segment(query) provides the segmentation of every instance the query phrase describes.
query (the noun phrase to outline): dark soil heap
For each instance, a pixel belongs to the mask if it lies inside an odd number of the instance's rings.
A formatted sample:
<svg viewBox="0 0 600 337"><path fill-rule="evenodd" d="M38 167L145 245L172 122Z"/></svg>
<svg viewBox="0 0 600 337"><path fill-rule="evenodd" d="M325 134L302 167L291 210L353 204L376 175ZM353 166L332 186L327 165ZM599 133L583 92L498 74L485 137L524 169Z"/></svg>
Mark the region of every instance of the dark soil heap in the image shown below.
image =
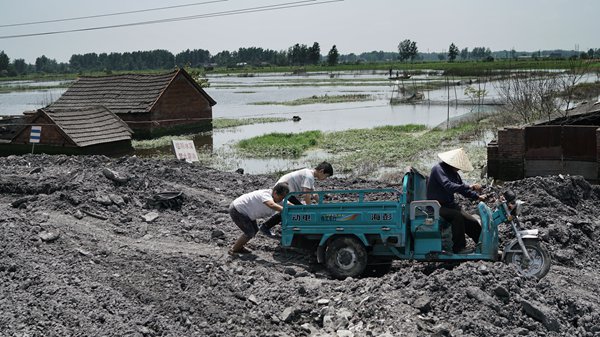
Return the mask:
<svg viewBox="0 0 600 337"><path fill-rule="evenodd" d="M600 189L579 177L530 178L489 189L498 192L510 187L527 203L524 212L525 227L538 228L554 262L549 274L541 280L518 277L512 268L496 261L449 264L396 261L390 273L378 278L334 280L303 251L283 250L278 242L259 235L248 245L255 253L249 258L232 258L225 252L241 232L228 217L227 207L234 198L249 191L274 185L274 177L221 172L179 161L145 160L133 157L120 158L29 155L3 158L0 162L0 336L395 336L600 336L599 261ZM317 185L319 189L374 188L391 186L372 181L331 179ZM161 204L159 192L183 191L175 203ZM509 231L501 229L501 241Z"/></svg>

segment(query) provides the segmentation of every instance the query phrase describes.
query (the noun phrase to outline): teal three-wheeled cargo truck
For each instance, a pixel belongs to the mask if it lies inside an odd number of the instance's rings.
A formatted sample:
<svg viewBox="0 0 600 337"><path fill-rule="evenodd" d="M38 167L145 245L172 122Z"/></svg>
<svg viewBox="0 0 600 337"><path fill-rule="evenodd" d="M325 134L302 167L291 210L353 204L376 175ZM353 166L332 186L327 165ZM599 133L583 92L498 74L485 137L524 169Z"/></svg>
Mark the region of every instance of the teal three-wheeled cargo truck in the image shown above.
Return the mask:
<svg viewBox="0 0 600 337"><path fill-rule="evenodd" d="M392 189L330 190L314 192L319 201L309 205L287 205L287 198L300 193L290 193L285 200L282 215L282 246L315 250L318 263L323 263L334 278L342 278L382 274L388 272L394 259L410 259L424 261L434 261L501 260L514 265L520 274L543 278L550 268L550 255L538 240L538 230L520 230L518 222L518 206L512 211L506 200L500 200L493 210L481 201L478 206L482 229L479 243L471 254L452 254L451 226L439 216L440 205L436 200L426 200L426 177L410 167L403 178L402 191ZM498 226L503 223L510 224L515 237L499 252Z"/></svg>

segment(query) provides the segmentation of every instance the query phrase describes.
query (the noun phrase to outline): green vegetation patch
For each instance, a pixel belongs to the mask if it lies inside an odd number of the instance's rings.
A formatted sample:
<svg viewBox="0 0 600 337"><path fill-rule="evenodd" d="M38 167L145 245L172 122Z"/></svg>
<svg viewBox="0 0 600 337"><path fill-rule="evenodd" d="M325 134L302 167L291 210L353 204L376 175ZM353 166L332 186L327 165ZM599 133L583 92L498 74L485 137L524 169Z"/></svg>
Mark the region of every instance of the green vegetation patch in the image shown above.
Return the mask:
<svg viewBox="0 0 600 337"><path fill-rule="evenodd" d="M223 118L213 119L213 128L216 129L228 128L246 125L264 123L270 123L281 122L289 120L288 118L278 117L271 117L267 118L257 118L237 119L233 119Z"/></svg>
<svg viewBox="0 0 600 337"><path fill-rule="evenodd" d="M442 143L455 140L466 134L472 134L476 128L476 123L464 124L448 130L433 129L428 131L424 125L387 126L370 129L351 130L327 133L320 144L322 148L332 153L340 154L335 160L336 166L341 172L352 172L361 167L368 167L372 170L387 166L401 166L405 163L417 162L421 154L440 147Z"/></svg>
<svg viewBox="0 0 600 337"><path fill-rule="evenodd" d="M238 142L236 146L240 150L242 154L251 157L258 157L267 158L271 157L298 158L307 150L314 147L319 143L323 136L322 131L308 131L301 133L273 133L244 140Z"/></svg>
<svg viewBox="0 0 600 337"><path fill-rule="evenodd" d="M346 95L340 95L328 96L330 95L317 96L315 95L310 97L297 99L292 101L282 102L255 102L249 104L260 105L280 105L293 106L310 104L323 103L335 103L354 102L374 100L373 95L361 94L350 94Z"/></svg>

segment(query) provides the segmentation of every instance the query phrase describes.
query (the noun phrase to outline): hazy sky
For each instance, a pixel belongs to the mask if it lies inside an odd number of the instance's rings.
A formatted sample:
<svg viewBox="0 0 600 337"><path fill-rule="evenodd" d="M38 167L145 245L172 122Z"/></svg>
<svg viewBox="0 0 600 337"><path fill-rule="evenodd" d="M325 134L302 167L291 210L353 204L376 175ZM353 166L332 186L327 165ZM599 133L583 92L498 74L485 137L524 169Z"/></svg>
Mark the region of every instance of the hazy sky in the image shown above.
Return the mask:
<svg viewBox="0 0 600 337"><path fill-rule="evenodd" d="M296 43L310 45L318 41L324 56L335 43L341 54L371 51L397 51L398 43L406 38L415 41L420 52L446 51L452 42L460 48L487 47L493 50L506 50L531 51L543 49L577 49L585 52L590 48L600 48L597 20L600 13L600 0L347 0L299 7L224 16L207 17L191 20L31 37L1 38L5 36L107 26L215 13L282 4L309 4L326 1L300 2L293 0L231 0L207 3L211 0L103 0L99 1L77 0L0 0L0 30L0 47L11 59L22 58L32 64L41 54L61 62L67 62L72 54L122 52L143 50L166 49L175 54L186 49L203 49L215 54L224 50L234 51L241 47L261 47L267 49L284 50ZM198 5L122 15L22 26L4 26L11 24L89 16L189 4Z"/></svg>

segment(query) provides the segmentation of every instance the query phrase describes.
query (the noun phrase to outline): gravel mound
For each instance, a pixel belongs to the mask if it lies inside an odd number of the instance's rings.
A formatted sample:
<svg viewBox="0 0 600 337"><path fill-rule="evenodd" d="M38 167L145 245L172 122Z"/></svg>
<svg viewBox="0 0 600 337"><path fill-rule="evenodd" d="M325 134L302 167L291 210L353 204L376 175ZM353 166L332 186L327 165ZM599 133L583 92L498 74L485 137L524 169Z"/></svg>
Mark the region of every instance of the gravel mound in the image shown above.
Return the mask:
<svg viewBox="0 0 600 337"><path fill-rule="evenodd" d="M537 177L488 188L489 192L500 192L510 187L526 204L523 215L526 227L541 229L544 244L552 254L553 265L548 275L541 280L519 277L511 267L499 262L471 262L454 264L395 261L391 272L381 277L334 280L306 252L282 249L279 242L259 235L247 246L255 253L245 258L232 258L225 252L241 232L228 217L227 206L239 194L274 185L275 177L222 172L174 160L157 160L128 157L113 159L101 156L81 157L30 155L5 157L0 162L0 336L427 336L600 336L599 262L600 188L578 177ZM359 179L333 179L318 183L318 189L401 187ZM176 203L157 202L165 192L183 192ZM509 230L501 229L501 242Z"/></svg>

